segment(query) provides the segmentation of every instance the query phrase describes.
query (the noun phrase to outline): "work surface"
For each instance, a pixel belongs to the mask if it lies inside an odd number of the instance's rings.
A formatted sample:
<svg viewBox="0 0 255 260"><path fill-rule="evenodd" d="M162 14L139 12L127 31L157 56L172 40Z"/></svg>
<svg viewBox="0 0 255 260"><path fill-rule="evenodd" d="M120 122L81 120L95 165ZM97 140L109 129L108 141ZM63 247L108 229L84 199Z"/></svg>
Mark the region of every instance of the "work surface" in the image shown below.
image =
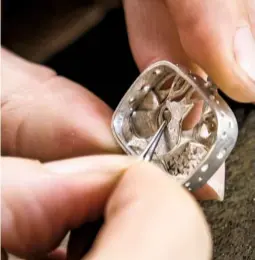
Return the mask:
<svg viewBox="0 0 255 260"><path fill-rule="evenodd" d="M237 145L226 163L226 187L225 200L222 202L207 202L203 204L204 209L212 228L214 243L214 260L255 260L255 110L249 112L244 121L243 109L235 112L240 123L240 131Z"/></svg>

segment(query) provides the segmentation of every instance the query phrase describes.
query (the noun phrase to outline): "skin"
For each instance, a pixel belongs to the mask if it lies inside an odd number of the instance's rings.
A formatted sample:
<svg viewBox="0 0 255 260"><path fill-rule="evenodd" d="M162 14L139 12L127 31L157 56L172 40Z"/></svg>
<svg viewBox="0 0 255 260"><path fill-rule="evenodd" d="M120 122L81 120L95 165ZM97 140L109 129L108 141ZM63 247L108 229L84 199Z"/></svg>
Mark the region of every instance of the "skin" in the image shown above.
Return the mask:
<svg viewBox="0 0 255 260"><path fill-rule="evenodd" d="M138 163L135 158L113 154L121 153L110 132L111 109L103 102L87 90L65 78L58 76L51 69L26 61L2 48L2 67L3 79L1 100L2 116L2 190L1 216L2 240L2 258L7 259L6 252L28 259L67 259L81 259L78 255L89 232L85 229L85 235L73 232L67 254L57 248L67 232L104 216L105 221L96 238L92 247L82 259L211 259L212 248L210 232L204 216L194 197L185 190L170 177L151 164ZM254 69L255 56L253 36L255 32L254 0L208 0L204 1L192 0L175 1L171 0L146 1L138 0L125 0L124 5L131 48L138 67L142 70L154 61L164 59L184 65L205 78L209 75L225 93L234 99L243 102L255 102ZM198 199L215 199L217 195L212 193L208 184L194 194ZM216 175L222 184L224 164Z"/></svg>
<svg viewBox="0 0 255 260"><path fill-rule="evenodd" d="M96 259L107 256L107 259L120 259L160 257L167 259L172 257L185 260L187 252L179 249L185 239L189 243L190 253L194 259L209 259L211 252L211 241L209 229L202 212L193 196L166 174L151 164L138 163L137 159L122 155L113 155L120 152L110 132L110 123L112 112L104 103L87 90L75 83L57 76L49 69L26 61L3 49L2 53L4 74L4 85L2 95L2 129L3 133L2 150L5 154L2 158L2 201L1 208L2 248L7 252L28 259L66 259L66 253L56 248L69 230L75 229L87 222L95 221L103 215L106 221L93 247L86 255L84 259ZM67 259L81 259L78 253L83 251L83 242L88 231L82 234L72 233ZM210 194L206 188L200 192L203 198ZM202 251L197 251L195 246L199 243L204 246ZM113 242L118 249L113 253L110 249ZM164 238L166 244L158 243L158 237ZM140 249L132 249L140 243ZM139 238L145 242L134 242ZM73 246L73 241L81 241ZM146 218L149 223L143 223ZM157 201L162 201L159 206ZM112 155L101 155L105 153ZM188 214L190 219L186 220Z"/></svg>
<svg viewBox="0 0 255 260"><path fill-rule="evenodd" d="M105 222L91 250L83 259L169 259L173 258L186 259L189 254L192 259L209 259L211 252L211 239L209 230L202 212L193 197L171 178L154 166L137 162L125 156L104 155L106 156L89 156L42 164L36 161L12 158L5 158L3 164L3 172L9 172L3 177L2 198L2 246L9 252L27 259L47 259L47 253L55 249L68 230L77 228L85 222L91 222L103 214ZM86 236L80 240L80 245L70 248L69 259L79 259L76 255ZM53 254L65 259L64 253L56 250ZM202 250L197 251L197 244L201 245ZM182 249L183 245L188 245L187 251ZM153 186L154 192L150 192ZM159 238L162 242L158 243Z"/></svg>
<svg viewBox="0 0 255 260"><path fill-rule="evenodd" d="M133 0L124 0L124 4L130 43L134 57L140 69L143 69L154 61L162 59L170 60L178 64L186 66L205 77L207 75L227 94L232 98L241 102L255 102L255 45L254 41L255 29L255 25L254 21L255 13L254 0L208 0L204 1L194 0L183 0L179 1L169 0L149 1Z"/></svg>

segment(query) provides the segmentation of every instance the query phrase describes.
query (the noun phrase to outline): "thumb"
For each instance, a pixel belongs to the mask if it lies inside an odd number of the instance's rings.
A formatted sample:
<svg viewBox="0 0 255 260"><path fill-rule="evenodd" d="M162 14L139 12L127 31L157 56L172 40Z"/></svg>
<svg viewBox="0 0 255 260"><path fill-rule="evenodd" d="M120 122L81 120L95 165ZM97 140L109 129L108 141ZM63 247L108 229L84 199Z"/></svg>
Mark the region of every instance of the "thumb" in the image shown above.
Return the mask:
<svg viewBox="0 0 255 260"><path fill-rule="evenodd" d="M178 30L182 46L187 55L195 62L204 69L217 85L228 95L235 100L243 102L255 102L255 42L252 33L252 26L249 22L248 11L246 5L246 1L232 0L234 1L207 1L187 0L179 1L167 0L168 7ZM179 10L185 10L181 16Z"/></svg>
<svg viewBox="0 0 255 260"><path fill-rule="evenodd" d="M101 228L97 234L91 248L82 259L89 260L102 259L109 260L120 259L124 260L129 259L162 259L175 259L182 260L186 259L195 260L207 260L211 258L211 237L208 225L202 211L192 196L172 178L163 172L157 167L150 164L141 163L129 167L113 191L107 202L104 213L104 222ZM72 239L77 240L71 236L70 242L73 246L68 249L73 252L81 242L76 244L72 243ZM70 254L70 259L81 259L74 254ZM85 240L80 236L80 242ZM79 232L74 235L83 235ZM79 248L77 252L81 252Z"/></svg>
<svg viewBox="0 0 255 260"><path fill-rule="evenodd" d="M255 77L254 72L255 50L255 44L251 33L248 28L254 26L249 24L247 16L244 11L246 1L209 1L187 0L178 1L172 0L150 1L142 1L138 0L130 1L125 0L124 3L129 39L132 51L138 67L142 70L152 63L158 60L168 60L182 65L190 69L205 78L204 70L222 90L233 99L243 102L255 102ZM251 6L250 9L255 10Z"/></svg>
<svg viewBox="0 0 255 260"><path fill-rule="evenodd" d="M66 234L68 230L76 228L86 221L93 220L99 216L102 212L107 199L120 175L128 166L133 161L125 156L91 156L53 162L46 164L42 164L36 161L16 158L10 158L6 157L2 159L2 201L1 208L2 220L1 224L2 232L2 247L8 252L16 255L20 257L38 257L48 253L57 247Z"/></svg>

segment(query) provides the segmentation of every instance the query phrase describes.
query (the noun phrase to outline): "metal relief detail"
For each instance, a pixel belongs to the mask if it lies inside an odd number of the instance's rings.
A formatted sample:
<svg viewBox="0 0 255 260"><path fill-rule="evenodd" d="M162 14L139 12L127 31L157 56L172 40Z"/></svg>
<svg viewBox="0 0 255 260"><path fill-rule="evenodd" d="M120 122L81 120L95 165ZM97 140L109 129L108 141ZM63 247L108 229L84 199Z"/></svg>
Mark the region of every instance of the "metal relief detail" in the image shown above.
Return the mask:
<svg viewBox="0 0 255 260"><path fill-rule="evenodd" d="M229 132L232 137L233 142L228 145L227 151L221 159L225 159L234 146L237 134L237 127L235 119L231 111L217 93L215 86L212 84L204 81L200 78L191 74L168 62L162 61L151 66L141 74L131 87L123 98L115 112L113 118L112 126L114 135L119 143L126 152L133 155L141 155L154 137L160 127L164 127L152 157L153 161L170 174L174 176L187 187L190 189L196 188L207 180L212 175L212 171L221 165L223 161L215 163L211 166L209 172L203 164L207 162L211 155L216 154L223 144L220 136L222 129ZM224 123L220 125L219 116L224 112L226 116L224 119L228 120L229 124ZM196 179L191 177L196 173Z"/></svg>

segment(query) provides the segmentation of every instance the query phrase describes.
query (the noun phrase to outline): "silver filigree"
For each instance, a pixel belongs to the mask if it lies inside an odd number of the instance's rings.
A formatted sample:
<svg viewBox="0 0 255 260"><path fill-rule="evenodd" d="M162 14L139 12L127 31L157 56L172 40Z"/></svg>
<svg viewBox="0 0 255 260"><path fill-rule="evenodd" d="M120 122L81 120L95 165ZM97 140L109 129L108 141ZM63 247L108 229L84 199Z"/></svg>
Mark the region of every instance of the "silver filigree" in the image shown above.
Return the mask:
<svg viewBox="0 0 255 260"><path fill-rule="evenodd" d="M145 70L134 83L123 98L115 112L113 117L112 124L113 134L121 146L128 154L141 156L146 149L150 146L152 141L157 139L157 144L151 156L152 161L170 174L174 176L190 190L193 190L205 184L213 174L221 165L234 147L238 132L236 120L231 110L224 101L218 94L214 84L206 82L198 76L190 74L169 62L163 61L154 64ZM184 126L193 117L193 126L187 130ZM155 136L159 131L163 123L165 127L161 129L160 137Z"/></svg>

